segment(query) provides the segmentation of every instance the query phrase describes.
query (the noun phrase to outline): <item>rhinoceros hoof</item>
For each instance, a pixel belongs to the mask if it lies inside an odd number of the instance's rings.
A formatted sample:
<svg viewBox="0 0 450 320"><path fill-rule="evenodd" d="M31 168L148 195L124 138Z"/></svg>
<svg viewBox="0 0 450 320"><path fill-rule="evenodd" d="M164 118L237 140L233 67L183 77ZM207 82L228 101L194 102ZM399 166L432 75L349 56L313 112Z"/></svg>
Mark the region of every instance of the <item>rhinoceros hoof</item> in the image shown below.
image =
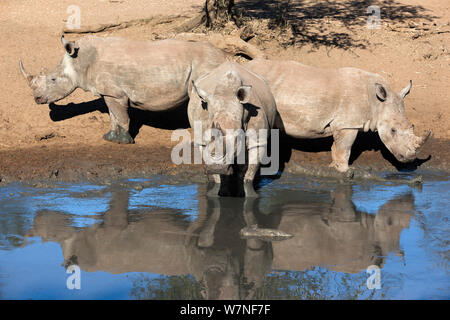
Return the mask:
<svg viewBox="0 0 450 320"><path fill-rule="evenodd" d="M349 169L348 165L344 165L337 163L333 162L328 166L332 168L333 168L342 173L348 172L346 171Z"/></svg>
<svg viewBox="0 0 450 320"><path fill-rule="evenodd" d="M110 131L104 135L104 139L108 141L117 143L122 144L133 144L134 140L131 136L126 130L119 126L118 130L113 131L113 130Z"/></svg>

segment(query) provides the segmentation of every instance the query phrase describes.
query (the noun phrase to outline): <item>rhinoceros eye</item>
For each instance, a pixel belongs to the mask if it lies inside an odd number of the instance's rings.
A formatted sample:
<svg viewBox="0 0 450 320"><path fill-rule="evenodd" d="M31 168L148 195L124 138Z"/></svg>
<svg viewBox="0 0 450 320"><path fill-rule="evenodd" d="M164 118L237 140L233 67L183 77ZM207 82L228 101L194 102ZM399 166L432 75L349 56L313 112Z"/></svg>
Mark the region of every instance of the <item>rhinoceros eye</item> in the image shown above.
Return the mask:
<svg viewBox="0 0 450 320"><path fill-rule="evenodd" d="M207 102L202 100L201 102L202 106L203 111L204 110L207 110Z"/></svg>
<svg viewBox="0 0 450 320"><path fill-rule="evenodd" d="M394 135L395 135L396 131L396 129L395 128L391 128L391 134Z"/></svg>

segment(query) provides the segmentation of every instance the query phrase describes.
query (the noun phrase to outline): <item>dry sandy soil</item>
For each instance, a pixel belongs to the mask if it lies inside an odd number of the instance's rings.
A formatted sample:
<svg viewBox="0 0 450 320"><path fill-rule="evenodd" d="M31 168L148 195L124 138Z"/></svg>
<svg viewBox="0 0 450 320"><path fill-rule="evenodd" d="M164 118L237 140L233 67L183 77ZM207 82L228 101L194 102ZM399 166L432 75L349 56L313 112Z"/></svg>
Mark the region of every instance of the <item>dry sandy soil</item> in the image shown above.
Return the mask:
<svg viewBox="0 0 450 320"><path fill-rule="evenodd" d="M109 117L102 101L80 90L53 106L35 104L31 92L19 71L18 62L20 57L29 71L37 74L41 67L52 68L59 62L63 53L59 38L69 15L67 8L71 5L80 6L82 26L104 23L112 23L159 16L182 15L175 23L193 16L202 8L203 0L164 1L150 0L1 0L0 5L0 88L0 182L47 178L67 180L104 176L141 176L157 172L175 172L179 169L170 162L171 134L174 128L187 126L183 109L166 115L131 111L136 145L115 145L103 140L101 136L109 130ZM346 66L357 67L384 75L398 91L413 79L413 88L406 101L406 113L419 134L429 128L433 129L433 136L423 150L424 157L432 155L427 161L418 161L407 168L415 167L450 170L450 97L448 93L450 78L450 5L447 0L323 1L293 1L286 17L292 27L270 27L277 15L277 1L240 0L235 2L241 11L249 35L249 42L265 52L271 59L294 59L306 64L328 68ZM353 166L364 169L393 170L405 168L396 162L380 142L375 133L359 136L352 156ZM287 167L294 171L299 165L315 167L325 166L330 160L330 138L318 141L295 141L288 145L284 153L290 161ZM160 24L145 23L124 29L101 32L99 36L117 36L145 40L168 37L167 30L171 29L171 23ZM381 12L381 29L367 29L367 7L372 4L379 5ZM230 23L224 29L215 32L237 34L241 31ZM77 39L78 35L66 35L70 39ZM202 171L198 165L192 171Z"/></svg>

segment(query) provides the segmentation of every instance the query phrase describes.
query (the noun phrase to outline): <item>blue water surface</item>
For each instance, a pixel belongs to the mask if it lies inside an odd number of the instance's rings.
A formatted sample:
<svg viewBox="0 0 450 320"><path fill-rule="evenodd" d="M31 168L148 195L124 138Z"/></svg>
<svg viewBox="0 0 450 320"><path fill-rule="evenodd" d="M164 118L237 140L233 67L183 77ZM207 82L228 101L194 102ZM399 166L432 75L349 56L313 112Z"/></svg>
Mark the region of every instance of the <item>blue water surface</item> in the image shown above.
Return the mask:
<svg viewBox="0 0 450 320"><path fill-rule="evenodd" d="M381 184L367 183L342 186L334 182L324 182L292 177L266 182L259 191L261 197L250 204L241 198L209 199L205 196L207 186L195 183L172 184L163 177L152 180L128 180L124 185L108 186L85 184L57 184L52 186L34 187L23 184L11 184L0 188L0 299L193 299L214 298L212 287L220 284L204 282L212 265L235 280L237 293L230 298L282 299L449 299L450 293L449 257L450 233L449 213L450 199L450 181L443 179L426 180L420 189L403 184ZM245 241L238 232L248 224L248 210L259 226L292 233L294 237L288 240L262 242L262 250L251 254ZM369 289L367 283L369 262L380 268L381 289ZM81 289L69 289L67 283L71 275L66 272L66 266L79 263ZM345 253L345 248L332 249L338 242L361 246L361 252ZM315 246L313 238L316 230L333 241ZM235 272L228 260L242 265ZM291 265L293 269L277 268ZM131 188L137 183L143 188Z"/></svg>

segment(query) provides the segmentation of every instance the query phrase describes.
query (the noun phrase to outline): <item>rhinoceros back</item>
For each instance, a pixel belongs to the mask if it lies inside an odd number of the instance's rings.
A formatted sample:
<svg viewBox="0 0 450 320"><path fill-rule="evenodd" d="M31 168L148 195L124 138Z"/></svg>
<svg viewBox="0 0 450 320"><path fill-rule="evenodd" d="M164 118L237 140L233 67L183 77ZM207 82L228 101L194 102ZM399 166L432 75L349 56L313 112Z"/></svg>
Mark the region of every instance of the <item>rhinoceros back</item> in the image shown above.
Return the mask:
<svg viewBox="0 0 450 320"><path fill-rule="evenodd" d="M250 62L247 65L251 70L259 74L267 80L275 97L277 108L287 134L299 138L314 138L330 136L333 130L348 127L362 126L363 121L360 114L368 114L370 108L367 96L367 78L369 74L361 70L353 68L329 69L316 68L293 61L273 61L258 59Z"/></svg>
<svg viewBox="0 0 450 320"><path fill-rule="evenodd" d="M132 105L141 109L156 111L163 111L177 106L188 100L188 88L190 80L214 68L225 60L225 54L220 50L207 43L191 42L176 40L148 41L144 42L117 38L87 37L79 40L80 54L84 51L95 51L95 57L89 65L86 82L87 89L99 95L106 95L116 97L128 97Z"/></svg>

